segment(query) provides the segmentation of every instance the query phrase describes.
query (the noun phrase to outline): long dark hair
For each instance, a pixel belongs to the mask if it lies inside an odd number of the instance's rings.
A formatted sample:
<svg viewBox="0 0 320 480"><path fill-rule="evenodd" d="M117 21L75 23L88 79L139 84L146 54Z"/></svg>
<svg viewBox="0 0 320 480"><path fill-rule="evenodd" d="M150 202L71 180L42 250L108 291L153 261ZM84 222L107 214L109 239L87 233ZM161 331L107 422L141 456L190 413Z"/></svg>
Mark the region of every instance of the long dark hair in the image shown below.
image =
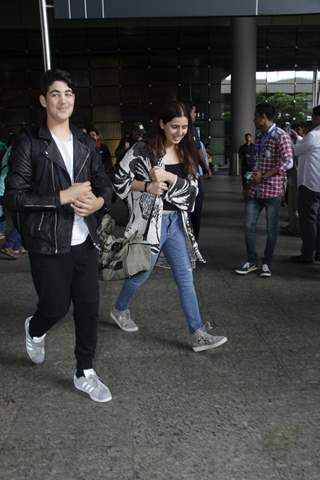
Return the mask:
<svg viewBox="0 0 320 480"><path fill-rule="evenodd" d="M173 101L163 106L156 119L153 132L147 143L150 154L151 164L156 165L160 159L165 155L166 151L165 145L166 141L165 135L159 124L161 119L165 125L174 118L185 117L188 119L188 129L186 134L176 147L178 156L180 161L183 165L186 173L189 174L195 175L197 171L194 158L195 158L195 151L192 122L189 109L183 102Z"/></svg>

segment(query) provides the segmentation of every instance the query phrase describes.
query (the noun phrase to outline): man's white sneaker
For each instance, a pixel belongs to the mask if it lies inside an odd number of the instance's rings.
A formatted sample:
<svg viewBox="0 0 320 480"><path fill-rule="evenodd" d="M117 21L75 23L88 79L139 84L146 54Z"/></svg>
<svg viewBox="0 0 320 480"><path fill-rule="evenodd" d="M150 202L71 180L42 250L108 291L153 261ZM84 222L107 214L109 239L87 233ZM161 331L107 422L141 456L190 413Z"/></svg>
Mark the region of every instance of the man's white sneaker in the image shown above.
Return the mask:
<svg viewBox="0 0 320 480"><path fill-rule="evenodd" d="M130 312L128 309L123 311L120 311L114 308L113 308L110 314L111 317L123 331L130 332L134 332L138 331L138 327L131 317Z"/></svg>
<svg viewBox="0 0 320 480"><path fill-rule="evenodd" d="M204 351L210 349L216 348L222 345L228 341L227 337L223 336L215 336L211 335L204 330L200 329L191 335L191 343L192 349L196 352Z"/></svg>
<svg viewBox="0 0 320 480"><path fill-rule="evenodd" d="M25 339L27 353L31 360L36 364L40 364L44 362L45 358L45 340L46 334L40 337L31 337L29 333L29 325L32 315L25 320L25 329L26 341Z"/></svg>
<svg viewBox="0 0 320 480"><path fill-rule="evenodd" d="M261 277L271 277L272 274L270 269L268 265L266 264L262 264L261 269L259 275Z"/></svg>
<svg viewBox="0 0 320 480"><path fill-rule="evenodd" d="M112 400L112 395L108 387L101 382L94 369L88 369L84 371L84 375L77 379L76 372L74 375L74 384L75 388L83 392L87 393L92 400L98 402L107 402Z"/></svg>
<svg viewBox="0 0 320 480"><path fill-rule="evenodd" d="M258 266L256 264L248 262L244 262L239 268L235 270L235 274L236 273L240 275L246 275L257 270L258 268Z"/></svg>

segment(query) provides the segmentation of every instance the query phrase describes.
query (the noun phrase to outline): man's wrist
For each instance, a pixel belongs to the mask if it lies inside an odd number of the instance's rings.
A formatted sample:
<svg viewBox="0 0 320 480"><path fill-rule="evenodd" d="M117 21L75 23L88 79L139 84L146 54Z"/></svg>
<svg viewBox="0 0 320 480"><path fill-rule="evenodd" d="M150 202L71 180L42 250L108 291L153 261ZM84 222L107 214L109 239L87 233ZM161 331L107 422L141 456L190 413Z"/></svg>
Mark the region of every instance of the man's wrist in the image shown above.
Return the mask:
<svg viewBox="0 0 320 480"><path fill-rule="evenodd" d="M98 206L97 210L99 210L105 205L105 201L103 197L99 196L101 197L97 197L97 206Z"/></svg>
<svg viewBox="0 0 320 480"><path fill-rule="evenodd" d="M68 202L69 204L67 197L66 199L66 194L64 190L61 190L59 193L60 204L63 205L67 204Z"/></svg>

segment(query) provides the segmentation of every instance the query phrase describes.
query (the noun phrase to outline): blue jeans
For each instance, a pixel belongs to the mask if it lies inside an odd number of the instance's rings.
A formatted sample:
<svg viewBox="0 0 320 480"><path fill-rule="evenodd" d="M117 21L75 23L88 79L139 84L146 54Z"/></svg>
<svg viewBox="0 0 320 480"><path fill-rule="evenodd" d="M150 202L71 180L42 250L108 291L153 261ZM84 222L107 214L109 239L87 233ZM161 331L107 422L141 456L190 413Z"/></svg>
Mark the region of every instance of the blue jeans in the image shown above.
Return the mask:
<svg viewBox="0 0 320 480"><path fill-rule="evenodd" d="M259 198L249 198L246 208L245 233L245 237L247 252L247 260L251 263L257 263L256 240L256 228L259 216L262 210L265 209L266 213L266 220L267 224L266 228L267 234L267 238L266 245L262 262L266 264L270 267L272 262L273 253L275 248L278 234L279 212L281 205L282 197L276 197L274 198L261 199Z"/></svg>
<svg viewBox="0 0 320 480"><path fill-rule="evenodd" d="M161 229L160 248L164 254L172 270L174 278L178 288L180 300L188 325L190 333L194 333L198 329L203 327L197 297L194 286L193 279L192 268L186 244L186 240L184 230L180 213L176 211L163 214L162 219ZM132 277L125 280L115 306L117 310L122 311L127 309L133 297L137 290L149 277L157 261L158 255L152 255L151 260L151 267L149 271L140 273Z"/></svg>
<svg viewBox="0 0 320 480"><path fill-rule="evenodd" d="M4 211L3 206L3 196L0 196L0 233L4 234L6 229L6 224Z"/></svg>

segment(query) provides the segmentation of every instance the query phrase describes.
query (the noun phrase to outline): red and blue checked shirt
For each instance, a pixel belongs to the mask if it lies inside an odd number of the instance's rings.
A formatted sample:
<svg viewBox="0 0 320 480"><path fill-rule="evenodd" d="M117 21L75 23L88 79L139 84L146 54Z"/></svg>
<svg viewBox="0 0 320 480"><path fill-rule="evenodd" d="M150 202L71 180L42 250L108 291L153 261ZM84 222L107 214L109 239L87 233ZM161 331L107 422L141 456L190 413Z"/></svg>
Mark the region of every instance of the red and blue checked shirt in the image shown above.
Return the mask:
<svg viewBox="0 0 320 480"><path fill-rule="evenodd" d="M285 191L286 177L286 171L293 167L293 159L294 155L292 142L290 136L283 130L273 124L271 128L265 133L258 132L256 139L256 153L255 157L256 163L253 171L260 171L263 175L274 168L278 168L278 173L270 178L263 179L262 183L255 185L251 183L248 194L250 198L259 198L263 199L283 196Z"/></svg>

